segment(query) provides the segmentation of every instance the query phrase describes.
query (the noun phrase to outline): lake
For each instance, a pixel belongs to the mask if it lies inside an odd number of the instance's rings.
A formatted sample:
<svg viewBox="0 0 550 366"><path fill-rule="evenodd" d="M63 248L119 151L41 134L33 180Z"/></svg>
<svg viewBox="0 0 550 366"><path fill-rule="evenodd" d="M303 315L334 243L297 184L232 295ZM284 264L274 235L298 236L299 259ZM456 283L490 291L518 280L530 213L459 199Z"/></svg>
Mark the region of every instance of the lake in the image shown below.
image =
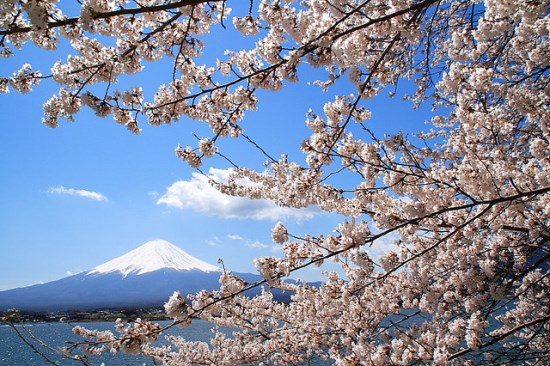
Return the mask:
<svg viewBox="0 0 550 366"><path fill-rule="evenodd" d="M15 331L9 325L0 325L0 366L52 366L19 338ZM106 322L88 322L86 323L38 323L26 324L25 327L31 331L33 335L53 348L64 346L64 341L83 341L72 333L72 326L81 325L89 329L108 330L114 331L114 323ZM107 366L128 366L159 365L159 362L155 363L151 358L121 353L114 355L107 352L103 356L90 356L90 360L95 366L103 363ZM174 327L168 330L165 334L180 335L191 341L208 341L212 335L211 331L213 324L200 319L193 321L192 325L186 328ZM81 362L65 359L51 351L41 348L51 360L58 361L60 366L82 365ZM332 365L330 361L318 360L311 364L318 365ZM170 320L157 322L164 326L170 324ZM230 328L226 328L222 331L231 332ZM17 326L24 333L20 325Z"/></svg>
<svg viewBox="0 0 550 366"><path fill-rule="evenodd" d="M51 365L21 340L13 329L7 325L0 325L0 366L38 366ZM89 329L110 330L114 332L114 323L102 322L89 322L87 323L75 323L71 324L63 323L34 323L24 325L36 337L54 348L64 345L64 341L76 341L83 340L72 333L72 326L81 325ZM94 365L99 365L103 362L109 366L130 366L155 365L152 359L143 356L129 355L120 353L114 356L106 351L105 355L89 357ZM186 328L174 327L167 331L165 334L180 335L189 340L198 341L207 341L211 336L212 324L203 320L194 320L192 326ZM51 360L59 361L59 365L81 365L83 363L62 358L52 352L42 348ZM169 325L170 321L158 322L163 325Z"/></svg>

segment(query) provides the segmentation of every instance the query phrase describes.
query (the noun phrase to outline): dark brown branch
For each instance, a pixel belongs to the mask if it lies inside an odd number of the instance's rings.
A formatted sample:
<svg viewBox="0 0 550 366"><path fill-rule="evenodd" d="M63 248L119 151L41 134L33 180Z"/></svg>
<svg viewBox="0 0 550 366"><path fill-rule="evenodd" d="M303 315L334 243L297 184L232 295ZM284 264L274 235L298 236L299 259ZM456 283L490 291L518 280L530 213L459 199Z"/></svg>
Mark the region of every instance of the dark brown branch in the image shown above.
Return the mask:
<svg viewBox="0 0 550 366"><path fill-rule="evenodd" d="M481 216L491 207L498 204L506 202L512 202L517 200L545 194L550 192L550 187L544 187L537 190L523 192L516 195L501 197L495 199L473 202L468 204L446 208L405 222L372 236L365 241L365 244L374 242L375 240L390 234L405 226L415 224L427 218L433 217L445 212L467 209L481 205L488 205L482 212L466 222L461 227L465 226ZM190 318L195 317L199 317L204 310L216 304L229 300L250 290L256 288L269 282L279 280L284 275L276 275L269 280L263 279L247 285L239 290L227 295L212 299L212 302L198 309L193 309L187 314ZM316 263L321 262L348 251L350 247L331 252L324 256L312 259L308 262L293 267L289 270L292 273ZM550 320L550 315L548 317L527 323L512 330L501 336L496 337L492 340L482 345L482 347L486 347L497 342L513 333L526 327L531 325ZM75 344L75 347L81 344L92 344L96 345L108 343L114 341L121 341L130 337L123 337L107 341L99 341L93 342L87 341ZM175 321L171 324L155 332L160 333L177 325L184 322L185 320L180 321ZM471 349L466 349L452 355L450 359L453 359L471 351ZM424 252L433 249L436 245L426 248ZM209 176L203 173L208 179ZM441 241L436 244L439 245Z"/></svg>
<svg viewBox="0 0 550 366"><path fill-rule="evenodd" d="M176 2L153 6L126 9L122 8L121 9L107 12L92 12L92 19L97 20L110 18L115 16L134 15L164 11L176 9L183 6L191 6L209 2L218 2L224 0L184 0ZM62 27L64 26L75 25L80 21L80 17L74 17L47 23L47 28L50 29ZM16 27L3 30L0 30L0 36L13 34L26 33L33 31L33 27Z"/></svg>
<svg viewBox="0 0 550 366"><path fill-rule="evenodd" d="M550 319L550 315L542 318L535 319L529 322L520 325L500 335L494 337L489 341L484 343L479 346L479 349L483 349L496 343L501 340L502 340L527 327L541 323L547 323ZM455 353L449 357L449 361L459 357L463 355L473 351L473 348L467 348Z"/></svg>
<svg viewBox="0 0 550 366"><path fill-rule="evenodd" d="M19 338L26 344L36 353L40 356L48 363L54 365L58 365L58 362L51 360L45 353L40 350L21 333L17 328L13 322L7 323L16 333ZM49 349L53 351L56 351L34 336L30 331L23 327L24 330L28 332L30 337L34 340L40 343L41 346ZM67 358L82 362L85 366L93 366L83 357L75 355Z"/></svg>

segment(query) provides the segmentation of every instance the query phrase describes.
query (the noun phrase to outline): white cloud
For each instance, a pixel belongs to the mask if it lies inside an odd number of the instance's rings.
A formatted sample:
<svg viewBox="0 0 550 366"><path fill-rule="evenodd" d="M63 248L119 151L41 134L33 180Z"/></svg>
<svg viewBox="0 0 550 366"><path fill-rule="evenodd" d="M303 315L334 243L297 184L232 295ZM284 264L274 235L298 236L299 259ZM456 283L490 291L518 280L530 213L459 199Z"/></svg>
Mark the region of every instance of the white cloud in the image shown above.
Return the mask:
<svg viewBox="0 0 550 366"><path fill-rule="evenodd" d="M261 249L270 248L271 246L272 245L268 245L259 241L248 241L246 244L247 247L255 249Z"/></svg>
<svg viewBox="0 0 550 366"><path fill-rule="evenodd" d="M56 194L69 195L78 196L98 201L108 201L107 197L100 193L91 191L83 190L79 189L67 188L61 185L49 188L48 191L51 194Z"/></svg>
<svg viewBox="0 0 550 366"><path fill-rule="evenodd" d="M193 172L190 180L181 180L177 181L167 188L167 191L157 200L157 204L163 204L175 208L181 209L190 208L210 216L219 216L225 218L235 218L261 220L279 220L287 218L293 218L301 221L310 219L319 214L319 210L311 208L303 209L297 209L285 207L281 207L268 200L258 199L253 200L245 197L235 197L222 194L209 184L208 178L201 174ZM219 182L227 180L231 170L226 170L210 168L208 173L212 179Z"/></svg>
<svg viewBox="0 0 550 366"><path fill-rule="evenodd" d="M222 241L217 236L211 239L207 239L206 241L206 244L213 247L221 247L222 245Z"/></svg>
<svg viewBox="0 0 550 366"><path fill-rule="evenodd" d="M380 238L374 241L370 246L365 249L369 254L375 262L379 261L381 257L385 255L390 251L394 251L398 252L399 248L395 243L399 238L399 235L395 233L392 233L388 235Z"/></svg>
<svg viewBox="0 0 550 366"><path fill-rule="evenodd" d="M225 236L227 237L227 238L231 240L239 240L241 241L245 239L242 236L233 234L229 234Z"/></svg>

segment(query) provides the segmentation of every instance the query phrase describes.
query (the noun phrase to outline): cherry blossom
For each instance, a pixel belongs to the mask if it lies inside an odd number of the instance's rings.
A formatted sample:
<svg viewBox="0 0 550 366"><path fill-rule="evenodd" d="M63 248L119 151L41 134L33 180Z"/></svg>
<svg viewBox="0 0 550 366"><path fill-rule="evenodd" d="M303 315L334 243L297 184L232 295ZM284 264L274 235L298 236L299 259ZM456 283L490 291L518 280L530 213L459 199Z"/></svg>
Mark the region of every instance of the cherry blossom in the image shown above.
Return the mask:
<svg viewBox="0 0 550 366"><path fill-rule="evenodd" d="M57 1L11 0L0 4L0 54L11 58L30 44L54 51L61 40L70 44L73 52L43 71L26 64L16 70L2 70L0 92L29 92L39 84L57 83L60 91L44 104L44 123L54 128L83 108L90 108L100 117L109 117L138 134L142 123L169 124L186 117L208 124L213 134L199 138L197 146L178 147L175 154L196 169L220 153L219 140L231 137L252 142L241 124L268 91L285 93L285 87L314 68L318 76L310 87L320 87L328 94L323 110L304 109L306 125L312 133L299 147L305 159L294 161L287 154L275 159L256 144L259 153L267 158L266 169L259 171L243 166L235 168L228 182L212 182L224 194L270 200L282 206L301 208L311 206L344 216L336 228L320 228L317 234L290 233L283 221L275 225L271 238L282 246L282 255L260 257L255 264L264 281L248 284L230 273L222 274L220 290L183 297L175 293L166 303L166 312L178 323L188 324L194 316L239 329L229 336L215 329L210 343L168 337L172 347L150 345L164 330L144 320L117 325L118 334L75 328L84 341L77 345L92 353L123 351L150 355L166 365L305 364L313 359L329 359L337 365L437 364L543 364L548 358L550 323L549 269L550 209L549 13L546 1L483 1L394 0L390 1L252 0L248 2L189 0L175 1L85 0L76 16ZM400 92L403 84L409 93L406 97L415 109L427 104L435 111L422 132L375 134L370 126L373 102ZM171 61L167 82L159 86L151 101L139 87L115 90L120 76L146 72L142 65L162 59ZM231 43L213 65L199 64L206 33L235 31L253 40L249 48ZM342 273L329 273L321 286L286 281L286 277L305 267L319 265L331 259L342 266ZM372 254L371 248L379 239L394 243L379 259ZM272 287L293 293L290 303L274 302ZM263 285L262 295L246 297L245 290ZM403 118L414 120L415 110Z"/></svg>

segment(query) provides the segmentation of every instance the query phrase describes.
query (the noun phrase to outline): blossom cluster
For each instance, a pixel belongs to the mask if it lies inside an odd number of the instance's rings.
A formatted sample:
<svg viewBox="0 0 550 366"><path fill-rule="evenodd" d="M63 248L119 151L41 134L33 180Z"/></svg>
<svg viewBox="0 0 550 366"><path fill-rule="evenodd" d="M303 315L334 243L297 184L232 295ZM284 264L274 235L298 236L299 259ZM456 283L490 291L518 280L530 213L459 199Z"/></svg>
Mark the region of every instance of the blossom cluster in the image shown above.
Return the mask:
<svg viewBox="0 0 550 366"><path fill-rule="evenodd" d="M151 342L156 341L161 331L160 325L138 318L133 323L124 323L120 318L116 320L115 327L119 335L115 336L111 331L107 331L90 330L80 326L75 326L72 331L77 335L86 339L87 343L84 349L87 355L98 355L103 353L108 350L112 353L116 353L120 351L132 354L137 354L141 352L144 344Z"/></svg>

